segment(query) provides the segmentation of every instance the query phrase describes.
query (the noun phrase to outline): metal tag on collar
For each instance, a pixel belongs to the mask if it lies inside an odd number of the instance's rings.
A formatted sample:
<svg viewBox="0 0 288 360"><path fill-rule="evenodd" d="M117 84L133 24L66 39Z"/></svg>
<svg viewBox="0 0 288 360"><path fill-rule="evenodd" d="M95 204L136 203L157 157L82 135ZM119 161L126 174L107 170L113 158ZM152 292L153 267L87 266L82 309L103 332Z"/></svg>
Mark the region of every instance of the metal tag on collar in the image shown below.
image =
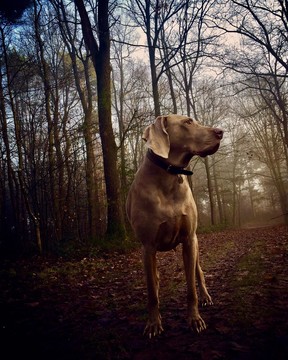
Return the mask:
<svg viewBox="0 0 288 360"><path fill-rule="evenodd" d="M172 173L173 173L173 166L172 165L168 165L167 169L166 170L167 172Z"/></svg>

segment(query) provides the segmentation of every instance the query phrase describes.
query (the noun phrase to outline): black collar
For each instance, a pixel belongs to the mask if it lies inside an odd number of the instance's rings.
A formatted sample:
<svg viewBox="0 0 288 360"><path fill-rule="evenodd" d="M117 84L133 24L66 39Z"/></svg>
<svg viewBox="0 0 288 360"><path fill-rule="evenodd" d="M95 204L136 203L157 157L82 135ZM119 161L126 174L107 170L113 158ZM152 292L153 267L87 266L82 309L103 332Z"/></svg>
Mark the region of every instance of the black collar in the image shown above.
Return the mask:
<svg viewBox="0 0 288 360"><path fill-rule="evenodd" d="M165 160L161 157L157 155L150 149L148 149L147 155L148 159L152 161L154 164L163 169L169 173L175 175L181 174L186 175L192 175L193 173L192 171L186 170L182 167L178 167L170 164Z"/></svg>

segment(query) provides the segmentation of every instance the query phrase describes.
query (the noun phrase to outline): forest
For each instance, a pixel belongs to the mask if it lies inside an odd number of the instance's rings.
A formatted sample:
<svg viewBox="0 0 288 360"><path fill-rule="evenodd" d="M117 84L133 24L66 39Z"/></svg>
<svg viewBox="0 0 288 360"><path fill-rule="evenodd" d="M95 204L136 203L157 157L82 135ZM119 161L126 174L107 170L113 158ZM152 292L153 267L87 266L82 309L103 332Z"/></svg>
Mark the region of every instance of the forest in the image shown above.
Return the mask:
<svg viewBox="0 0 288 360"><path fill-rule="evenodd" d="M206 158L194 157L189 165L194 174L191 178L191 186L199 213L199 229L235 228L288 222L288 0L73 0L24 0L20 8L8 9L1 1L0 12L0 227L0 251L16 253L58 253L66 247L79 247L85 244L117 243L124 247L131 236L125 213L125 201L129 187L146 151L142 136L144 128L153 122L158 115L176 113L190 116L204 125L219 127L224 130L224 139L217 153Z"/></svg>

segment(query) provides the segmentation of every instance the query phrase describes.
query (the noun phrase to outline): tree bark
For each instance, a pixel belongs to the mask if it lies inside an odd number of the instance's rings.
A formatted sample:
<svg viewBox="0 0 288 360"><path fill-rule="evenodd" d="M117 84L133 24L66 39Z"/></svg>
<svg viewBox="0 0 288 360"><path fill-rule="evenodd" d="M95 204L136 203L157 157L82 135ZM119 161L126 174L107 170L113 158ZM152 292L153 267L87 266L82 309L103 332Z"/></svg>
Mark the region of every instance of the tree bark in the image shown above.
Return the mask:
<svg viewBox="0 0 288 360"><path fill-rule="evenodd" d="M54 235L56 242L59 242L62 237L62 225L60 213L59 198L59 191L55 175L56 162L54 148L54 127L55 125L52 117L51 104L51 85L49 77L49 70L44 54L44 44L40 32L40 26L39 22L41 7L38 11L36 1L34 0L34 16L35 36L39 51L41 71L41 75L43 83L44 88L45 102L45 112L48 125L48 161L49 175L51 194L52 199L51 210L52 208L51 218L54 224L55 235ZM49 246L50 244L46 244Z"/></svg>
<svg viewBox="0 0 288 360"><path fill-rule="evenodd" d="M207 177L207 184L209 197L210 207L210 213L211 225L215 225L215 210L213 198L213 189L212 182L209 165L209 161L207 157L204 160L206 173Z"/></svg>
<svg viewBox="0 0 288 360"><path fill-rule="evenodd" d="M148 46L149 56L151 73L152 89L153 96L154 102L154 111L155 117L159 116L160 114L160 101L158 87L158 82L155 62L156 64L155 57L155 49L153 45L151 44L150 40L147 34Z"/></svg>
<svg viewBox="0 0 288 360"><path fill-rule="evenodd" d="M116 237L125 238L125 228L123 212L121 207L120 184L120 180L117 168L117 149L113 132L111 116L111 76L110 53L109 14L109 0L99 0L98 5L98 16L99 48L94 36L91 25L83 0L74 0L80 15L83 35L86 44L90 51L95 69L97 78L98 104L99 127L102 146L105 182L106 186L107 202L107 227L106 234L110 237Z"/></svg>
<svg viewBox="0 0 288 360"><path fill-rule="evenodd" d="M93 115L92 96L93 96L89 72L90 59L88 54L86 58L80 57L84 68L85 82L84 90L81 84L81 77L79 73L77 54L77 50L75 44L75 39L72 33L71 28L66 15L65 7L62 0L59 7L57 0L54 4L55 10L59 18L59 24L63 39L70 55L76 88L79 96L84 114L83 133L85 139L86 153L86 185L87 189L88 215L89 230L88 228L89 238L94 239L102 235L100 217L100 202L96 177L95 172L96 156L94 142L95 133L92 115Z"/></svg>
<svg viewBox="0 0 288 360"><path fill-rule="evenodd" d="M217 201L219 216L219 220L220 224L224 224L225 221L223 213L223 207L220 194L219 186L217 176L215 163L213 158L212 163L213 170L214 182L215 192Z"/></svg>
<svg viewBox="0 0 288 360"><path fill-rule="evenodd" d="M3 83L2 69L0 69L0 113L1 135L3 140L5 151L6 156L8 184L9 194L7 197L9 197L11 202L12 208L13 223L14 223L16 228L16 232L18 232L18 221L16 221L17 216L16 193L15 185L16 181L15 176L12 165L12 157L10 145L9 140L8 126L7 121L7 116L5 104L5 100L2 83ZM1 33L1 39L3 50L5 46L4 33L0 27ZM8 228L6 232L9 232ZM4 185L4 190L6 187Z"/></svg>

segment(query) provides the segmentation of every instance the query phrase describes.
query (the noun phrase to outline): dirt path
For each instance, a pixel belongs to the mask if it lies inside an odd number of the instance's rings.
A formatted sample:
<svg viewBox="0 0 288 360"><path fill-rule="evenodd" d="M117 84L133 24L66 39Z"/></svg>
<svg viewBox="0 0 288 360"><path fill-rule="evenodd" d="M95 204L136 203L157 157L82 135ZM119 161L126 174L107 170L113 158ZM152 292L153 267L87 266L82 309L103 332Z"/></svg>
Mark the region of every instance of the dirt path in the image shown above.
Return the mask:
<svg viewBox="0 0 288 360"><path fill-rule="evenodd" d="M0 269L0 337L2 354L9 353L6 357L1 355L2 359L28 358L33 359L150 359L164 360L201 359L288 359L288 233L286 227L277 227L229 231L199 236L202 267L206 276L207 286L214 302L213 306L201 309L201 314L207 325L207 330L199 335L188 332L186 324L186 295L181 250L159 255L161 310L165 332L161 337L151 340L144 338L142 334L146 319L146 291L143 278L140 250L123 255L110 255L104 258L84 258L79 261L49 260L34 259L14 262L4 260Z"/></svg>

